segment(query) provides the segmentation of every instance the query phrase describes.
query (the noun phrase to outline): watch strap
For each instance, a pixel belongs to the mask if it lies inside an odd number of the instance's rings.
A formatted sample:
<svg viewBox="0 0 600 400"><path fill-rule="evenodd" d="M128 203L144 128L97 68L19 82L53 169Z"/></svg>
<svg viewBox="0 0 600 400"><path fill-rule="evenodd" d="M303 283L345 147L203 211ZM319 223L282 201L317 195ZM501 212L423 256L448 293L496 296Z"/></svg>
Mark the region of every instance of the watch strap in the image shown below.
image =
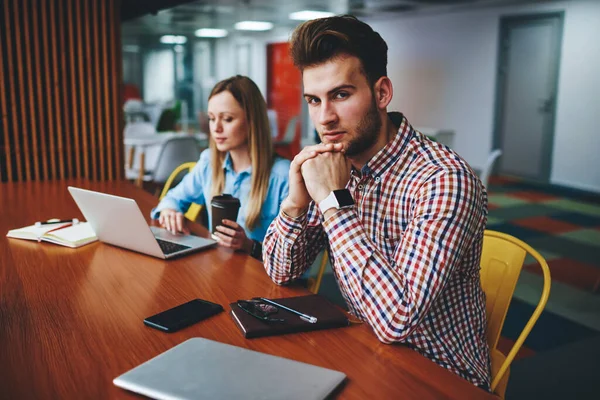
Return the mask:
<svg viewBox="0 0 600 400"><path fill-rule="evenodd" d="M256 259L260 261L262 261L262 244L256 240L253 240L253 244L252 249L250 253L251 256Z"/></svg>
<svg viewBox="0 0 600 400"><path fill-rule="evenodd" d="M332 208L338 208L339 204L336 197L334 192L332 191L327 197L318 204L320 210L323 215L326 211Z"/></svg>

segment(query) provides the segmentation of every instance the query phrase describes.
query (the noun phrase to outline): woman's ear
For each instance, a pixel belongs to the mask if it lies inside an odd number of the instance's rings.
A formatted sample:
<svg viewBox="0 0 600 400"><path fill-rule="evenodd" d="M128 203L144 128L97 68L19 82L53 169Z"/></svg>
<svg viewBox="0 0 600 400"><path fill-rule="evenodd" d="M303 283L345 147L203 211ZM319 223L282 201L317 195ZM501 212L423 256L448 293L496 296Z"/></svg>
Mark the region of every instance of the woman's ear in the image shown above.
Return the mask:
<svg viewBox="0 0 600 400"><path fill-rule="evenodd" d="M393 88L391 80L386 76L381 76L376 82L374 86L375 103L379 109L386 109L392 99L393 95Z"/></svg>

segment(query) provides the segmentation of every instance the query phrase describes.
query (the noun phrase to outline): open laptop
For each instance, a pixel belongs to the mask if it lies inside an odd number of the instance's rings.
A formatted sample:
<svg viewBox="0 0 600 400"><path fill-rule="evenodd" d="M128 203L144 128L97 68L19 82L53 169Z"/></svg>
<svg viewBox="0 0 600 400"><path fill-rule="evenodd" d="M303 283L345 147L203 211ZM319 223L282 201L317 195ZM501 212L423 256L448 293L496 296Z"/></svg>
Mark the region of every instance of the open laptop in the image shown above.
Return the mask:
<svg viewBox="0 0 600 400"><path fill-rule="evenodd" d="M189 235L174 235L165 229L157 227L149 227L135 200L131 199L74 187L68 187L69 191L85 218L90 224L100 241L117 246L163 259L168 259L189 253L215 245L215 240Z"/></svg>
<svg viewBox="0 0 600 400"><path fill-rule="evenodd" d="M325 399L339 385L344 381L346 375L341 372L242 348L202 338L192 338L163 353L114 379L113 383L117 386L158 400L167 399L259 399L316 400Z"/></svg>

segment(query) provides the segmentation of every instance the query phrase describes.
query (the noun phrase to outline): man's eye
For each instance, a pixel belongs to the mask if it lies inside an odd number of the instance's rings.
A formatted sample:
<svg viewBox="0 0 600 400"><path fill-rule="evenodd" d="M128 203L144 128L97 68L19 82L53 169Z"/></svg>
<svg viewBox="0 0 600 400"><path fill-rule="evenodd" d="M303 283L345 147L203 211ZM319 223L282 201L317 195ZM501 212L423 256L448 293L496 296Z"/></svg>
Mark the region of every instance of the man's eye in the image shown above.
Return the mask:
<svg viewBox="0 0 600 400"><path fill-rule="evenodd" d="M307 98L307 103L311 105L317 104L319 103L319 99L315 98Z"/></svg>
<svg viewBox="0 0 600 400"><path fill-rule="evenodd" d="M347 97L350 95L346 92L337 92L334 97L336 99L342 99Z"/></svg>
<svg viewBox="0 0 600 400"><path fill-rule="evenodd" d="M222 119L226 122L232 122L233 120L233 118L229 117Z"/></svg>

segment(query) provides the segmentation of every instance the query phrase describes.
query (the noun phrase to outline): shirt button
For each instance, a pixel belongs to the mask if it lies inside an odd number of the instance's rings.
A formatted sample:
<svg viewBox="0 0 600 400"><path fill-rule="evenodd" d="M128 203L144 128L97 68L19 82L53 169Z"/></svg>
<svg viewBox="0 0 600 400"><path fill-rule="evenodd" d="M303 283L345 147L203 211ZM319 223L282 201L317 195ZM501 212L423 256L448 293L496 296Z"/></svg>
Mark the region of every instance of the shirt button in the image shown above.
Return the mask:
<svg viewBox="0 0 600 400"><path fill-rule="evenodd" d="M358 189L361 190L363 190L364 187L361 183L359 186L358 184Z"/></svg>
<svg viewBox="0 0 600 400"><path fill-rule="evenodd" d="M293 231L295 233L300 233L300 230L296 228L294 228Z"/></svg>
<svg viewBox="0 0 600 400"><path fill-rule="evenodd" d="M375 183L376 181L377 183L380 182L381 178L380 180L380 177L376 177L375 179Z"/></svg>

